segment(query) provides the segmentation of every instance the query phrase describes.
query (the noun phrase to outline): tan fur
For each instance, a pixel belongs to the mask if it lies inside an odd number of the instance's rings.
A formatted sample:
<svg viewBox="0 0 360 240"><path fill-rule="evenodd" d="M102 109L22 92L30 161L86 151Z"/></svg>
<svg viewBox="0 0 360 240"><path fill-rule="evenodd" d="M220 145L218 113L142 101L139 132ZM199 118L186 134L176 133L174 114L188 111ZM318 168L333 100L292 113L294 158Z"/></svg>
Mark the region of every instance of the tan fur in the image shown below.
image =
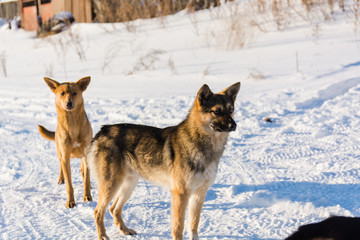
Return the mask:
<svg viewBox="0 0 360 240"><path fill-rule="evenodd" d="M205 198L208 189L215 179L219 163L230 131L234 131L236 127L233 111L235 98L240 88L240 83L236 83L218 94L212 93L208 86L204 85L199 91L193 106L185 120L178 125L162 129L149 126L128 124L106 125L98 132L92 141L87 157L89 167L98 182L99 198L95 213L95 218L99 239L108 239L104 223L104 217L107 206L114 199L110 208L115 224L122 234L129 235L137 234L126 226L121 216L123 207L133 191L140 177L169 188L172 196L171 204L172 212L172 233L173 239L183 239L183 233L186 208L189 204L189 223L190 239L198 240L198 229L201 211Z"/></svg>
<svg viewBox="0 0 360 240"><path fill-rule="evenodd" d="M55 132L52 132L40 125L38 126L41 135L45 138L56 142L57 156L60 162L60 171L58 183L61 184L66 183L67 198L66 207L71 208L75 206L75 202L71 178L70 158L82 158L80 169L83 178L84 188L84 201L92 201L90 189L90 175L85 158L85 153L90 144L92 136L92 129L84 109L84 104L82 94L86 89L90 81L90 77L85 77L75 82L58 83L57 81L45 77L44 79L49 88L54 92L56 97L55 100L58 117L58 124Z"/></svg>

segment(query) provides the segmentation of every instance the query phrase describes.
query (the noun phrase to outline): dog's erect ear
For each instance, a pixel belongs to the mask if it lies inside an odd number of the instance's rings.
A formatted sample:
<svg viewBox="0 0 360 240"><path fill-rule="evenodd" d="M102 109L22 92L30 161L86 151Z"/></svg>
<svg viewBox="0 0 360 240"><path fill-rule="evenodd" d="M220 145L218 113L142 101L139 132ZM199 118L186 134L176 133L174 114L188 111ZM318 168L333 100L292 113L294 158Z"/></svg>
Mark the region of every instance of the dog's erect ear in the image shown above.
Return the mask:
<svg viewBox="0 0 360 240"><path fill-rule="evenodd" d="M55 92L56 88L60 85L60 83L56 81L46 77L44 77L44 79L46 83L53 92Z"/></svg>
<svg viewBox="0 0 360 240"><path fill-rule="evenodd" d="M78 80L76 83L79 87L82 92L86 90L90 82L90 76L86 76L88 77L84 77Z"/></svg>
<svg viewBox="0 0 360 240"><path fill-rule="evenodd" d="M242 83L238 82L234 84L222 91L222 93L228 96L235 102L237 95L240 89L241 84Z"/></svg>
<svg viewBox="0 0 360 240"><path fill-rule="evenodd" d="M198 92L197 97L197 102L198 102L200 106L202 106L214 95L207 84L204 84L200 89Z"/></svg>

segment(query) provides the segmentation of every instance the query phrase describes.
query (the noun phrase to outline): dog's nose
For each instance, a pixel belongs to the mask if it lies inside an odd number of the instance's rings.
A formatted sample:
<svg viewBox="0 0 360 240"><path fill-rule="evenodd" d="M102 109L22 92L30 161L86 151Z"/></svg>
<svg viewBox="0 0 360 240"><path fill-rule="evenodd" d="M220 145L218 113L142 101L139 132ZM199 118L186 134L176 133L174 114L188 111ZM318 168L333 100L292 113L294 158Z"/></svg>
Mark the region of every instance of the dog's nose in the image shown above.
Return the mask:
<svg viewBox="0 0 360 240"><path fill-rule="evenodd" d="M71 101L70 100L67 104L67 108L69 109L72 108L73 105Z"/></svg>
<svg viewBox="0 0 360 240"><path fill-rule="evenodd" d="M235 122L231 119L229 124L228 125L229 131L235 131L236 130L236 126L237 126Z"/></svg>

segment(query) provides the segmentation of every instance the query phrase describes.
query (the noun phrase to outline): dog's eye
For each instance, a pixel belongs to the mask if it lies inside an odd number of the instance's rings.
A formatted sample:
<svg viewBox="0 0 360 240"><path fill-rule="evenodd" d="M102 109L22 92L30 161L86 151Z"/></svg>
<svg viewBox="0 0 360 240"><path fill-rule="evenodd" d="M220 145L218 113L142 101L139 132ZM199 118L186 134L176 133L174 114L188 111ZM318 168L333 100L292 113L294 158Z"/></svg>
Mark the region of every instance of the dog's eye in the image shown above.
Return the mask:
<svg viewBox="0 0 360 240"><path fill-rule="evenodd" d="M65 92L61 92L61 95L64 96L65 94Z"/></svg>
<svg viewBox="0 0 360 240"><path fill-rule="evenodd" d="M75 92L74 91L73 96L76 96L77 94L77 92Z"/></svg>
<svg viewBox="0 0 360 240"><path fill-rule="evenodd" d="M229 108L229 113L233 113L234 109L233 111L233 108Z"/></svg>
<svg viewBox="0 0 360 240"><path fill-rule="evenodd" d="M218 116L222 115L222 111L219 109L215 109L217 110L211 111L217 116Z"/></svg>

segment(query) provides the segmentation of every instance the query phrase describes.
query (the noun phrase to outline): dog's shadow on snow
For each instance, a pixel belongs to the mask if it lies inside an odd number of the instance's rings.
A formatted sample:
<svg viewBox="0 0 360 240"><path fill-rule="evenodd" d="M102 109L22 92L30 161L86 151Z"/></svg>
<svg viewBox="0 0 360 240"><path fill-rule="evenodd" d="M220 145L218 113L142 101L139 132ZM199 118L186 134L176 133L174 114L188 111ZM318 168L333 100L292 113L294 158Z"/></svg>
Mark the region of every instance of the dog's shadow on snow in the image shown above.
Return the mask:
<svg viewBox="0 0 360 240"><path fill-rule="evenodd" d="M310 202L316 207L322 207L339 206L351 212L358 212L360 208L360 184L332 184L309 182L299 182L281 181L279 182L272 182L261 185L229 185L215 184L209 189L204 206L210 210L212 208L221 208L225 209L229 208L254 208L269 207L276 203L285 200L289 200L293 202ZM241 202L232 201L232 202L216 204L216 199L219 193L225 191L230 191L226 194L231 197L232 195L235 200L237 195L245 193L252 192L251 197L245 201Z"/></svg>

